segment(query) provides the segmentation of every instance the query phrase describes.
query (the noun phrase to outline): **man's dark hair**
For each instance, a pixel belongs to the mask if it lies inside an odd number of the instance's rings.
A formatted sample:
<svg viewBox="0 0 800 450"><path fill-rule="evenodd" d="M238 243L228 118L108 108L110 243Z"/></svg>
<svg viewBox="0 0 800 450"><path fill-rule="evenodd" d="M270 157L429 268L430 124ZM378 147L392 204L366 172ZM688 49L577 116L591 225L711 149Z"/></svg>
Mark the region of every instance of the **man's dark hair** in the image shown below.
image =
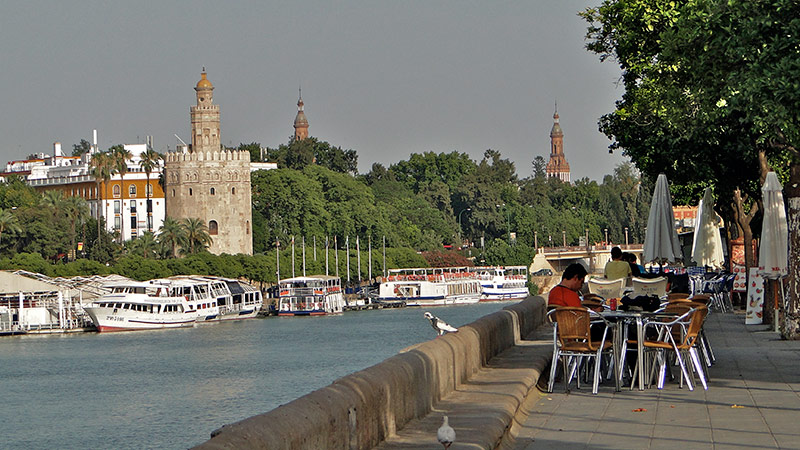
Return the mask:
<svg viewBox="0 0 800 450"><path fill-rule="evenodd" d="M613 247L611 251L611 258L614 260L621 258L622 254L622 249L621 251L620 247Z"/></svg>
<svg viewBox="0 0 800 450"><path fill-rule="evenodd" d="M562 280L567 280L572 279L576 276L581 277L585 277L588 273L585 267L578 263L573 263L568 266L565 270L562 275Z"/></svg>

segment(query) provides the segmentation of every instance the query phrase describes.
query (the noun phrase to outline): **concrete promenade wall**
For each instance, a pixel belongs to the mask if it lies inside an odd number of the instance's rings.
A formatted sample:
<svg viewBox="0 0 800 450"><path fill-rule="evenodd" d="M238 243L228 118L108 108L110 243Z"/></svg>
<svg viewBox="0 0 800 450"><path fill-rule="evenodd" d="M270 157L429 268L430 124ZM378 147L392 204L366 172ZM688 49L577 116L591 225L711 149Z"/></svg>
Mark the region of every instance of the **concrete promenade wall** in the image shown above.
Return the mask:
<svg viewBox="0 0 800 450"><path fill-rule="evenodd" d="M269 412L249 418L214 431L211 439L195 448L207 450L218 449L369 449L386 439L411 420L426 416L435 404L474 374L494 356L514 345L521 336L526 336L544 321L546 307L544 298L536 296L507 307L460 328L459 332L413 346L376 365L336 380L329 386L322 388Z"/></svg>

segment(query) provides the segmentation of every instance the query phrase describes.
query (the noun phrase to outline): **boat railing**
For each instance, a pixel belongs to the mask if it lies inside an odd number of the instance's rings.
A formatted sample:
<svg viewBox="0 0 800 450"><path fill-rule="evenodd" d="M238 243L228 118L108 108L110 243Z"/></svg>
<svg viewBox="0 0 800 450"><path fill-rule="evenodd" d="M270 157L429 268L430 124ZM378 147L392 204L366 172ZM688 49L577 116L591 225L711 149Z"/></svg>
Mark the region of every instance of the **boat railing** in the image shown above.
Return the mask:
<svg viewBox="0 0 800 450"><path fill-rule="evenodd" d="M322 286L316 287L298 287L292 288L282 287L279 292L281 297L290 296L301 296L303 297L308 296L321 295L325 294L326 288Z"/></svg>

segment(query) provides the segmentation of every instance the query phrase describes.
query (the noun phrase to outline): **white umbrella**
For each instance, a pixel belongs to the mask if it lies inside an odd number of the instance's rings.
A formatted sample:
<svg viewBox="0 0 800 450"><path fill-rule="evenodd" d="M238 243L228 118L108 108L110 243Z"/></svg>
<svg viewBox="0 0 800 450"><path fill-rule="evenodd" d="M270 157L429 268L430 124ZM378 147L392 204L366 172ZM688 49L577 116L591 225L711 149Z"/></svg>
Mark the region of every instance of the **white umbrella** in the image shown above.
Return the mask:
<svg viewBox="0 0 800 450"><path fill-rule="evenodd" d="M674 213L666 175L659 174L656 183L650 209L643 253L643 262L655 262L659 263L670 262L678 262L683 258L676 230L674 226Z"/></svg>
<svg viewBox="0 0 800 450"><path fill-rule="evenodd" d="M759 250L759 266L758 271L764 278L771 279L782 278L788 274L788 225L782 190L782 186L774 172L769 172L762 188L762 196L764 207L764 212Z"/></svg>
<svg viewBox="0 0 800 450"><path fill-rule="evenodd" d="M759 264L758 271L764 278L777 280L788 274L788 226L781 185L774 172L768 172L765 182L762 188L762 198L764 206L764 212L759 250ZM774 330L778 331L778 303L776 286L775 293L775 303Z"/></svg>
<svg viewBox="0 0 800 450"><path fill-rule="evenodd" d="M694 238L691 257L693 261L697 262L701 266L710 266L714 268L721 268L724 261L724 257L722 247L722 242L719 230L721 219L713 209L714 202L710 187L705 189L703 198L700 202L698 207Z"/></svg>

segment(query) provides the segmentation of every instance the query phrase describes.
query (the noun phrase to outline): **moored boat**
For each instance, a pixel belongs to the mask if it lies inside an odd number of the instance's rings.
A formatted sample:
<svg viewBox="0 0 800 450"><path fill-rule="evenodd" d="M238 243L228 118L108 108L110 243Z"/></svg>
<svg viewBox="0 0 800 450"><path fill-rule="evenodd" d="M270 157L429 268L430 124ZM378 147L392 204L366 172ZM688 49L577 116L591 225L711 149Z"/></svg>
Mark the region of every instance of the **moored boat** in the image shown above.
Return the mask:
<svg viewBox="0 0 800 450"><path fill-rule="evenodd" d="M405 302L407 306L439 306L459 304L475 303L479 301L481 293L481 287L475 272L465 267L456 267L454 268L430 268L392 269L379 288L379 300L388 302L399 301Z"/></svg>
<svg viewBox="0 0 800 450"><path fill-rule="evenodd" d="M476 267L482 290L480 301L522 300L528 296L528 290L527 283L528 279L526 266L496 266L492 267Z"/></svg>
<svg viewBox="0 0 800 450"><path fill-rule="evenodd" d="M197 322L197 311L195 306L191 304L185 296L170 292L170 283L155 281L149 282L128 282L116 283L106 286L112 291L102 296L84 308L99 332L168 328L191 327Z"/></svg>
<svg viewBox="0 0 800 450"><path fill-rule="evenodd" d="M315 316L342 313L345 305L340 278L335 276L321 275L311 275L284 279L279 281L279 300L277 314L281 316Z"/></svg>

